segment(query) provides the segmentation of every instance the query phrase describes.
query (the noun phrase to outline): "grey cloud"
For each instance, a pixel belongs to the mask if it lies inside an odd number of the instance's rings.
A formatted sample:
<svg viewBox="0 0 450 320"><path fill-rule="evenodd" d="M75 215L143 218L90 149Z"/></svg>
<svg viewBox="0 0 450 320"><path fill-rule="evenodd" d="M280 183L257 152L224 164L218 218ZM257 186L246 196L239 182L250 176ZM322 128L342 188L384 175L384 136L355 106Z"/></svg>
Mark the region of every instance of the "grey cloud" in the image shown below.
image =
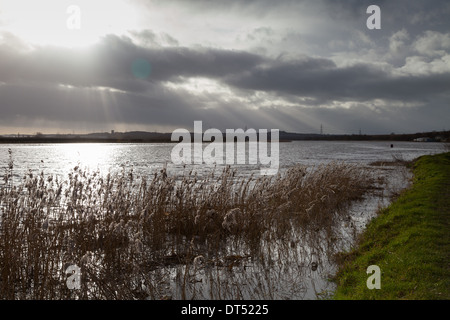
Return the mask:
<svg viewBox="0 0 450 320"><path fill-rule="evenodd" d="M450 29L446 34L434 31L427 31L423 34L418 37L413 44L413 49L419 53L426 56L441 56L450 51Z"/></svg>
<svg viewBox="0 0 450 320"><path fill-rule="evenodd" d="M282 63L275 63L268 67L257 67L241 74L232 75L227 78L227 83L237 87L253 90L284 92L289 94L310 97L327 100L350 100L365 101L375 99L406 100L424 99L437 94L450 94L450 73L415 76L395 76L387 72L368 65L359 64L346 67L338 67L330 60L319 58L308 58L302 61L298 61Z"/></svg>
<svg viewBox="0 0 450 320"><path fill-rule="evenodd" d="M57 122L81 122L90 123L93 129L97 123L115 123L119 122L133 124L177 123L176 118L186 116L194 109L185 101L185 97L180 96L173 92L168 92L159 87L153 89L152 93L144 95L130 93L104 92L87 88L64 88L47 85L35 85L31 86L17 85L0 85L0 96L2 96L2 124L7 124L17 118L40 119Z"/></svg>
<svg viewBox="0 0 450 320"><path fill-rule="evenodd" d="M450 96L450 73L402 76L395 76L389 72L368 64L359 64L339 68L331 59L304 56L286 59L281 56L277 59L270 59L254 54L229 50L178 47L152 48L138 46L126 37L108 36L100 43L87 51L75 51L61 48L47 47L26 53L16 54L12 51L1 50L0 81L9 84L0 86L3 119L12 119L20 115L30 117L43 117L49 120L60 121L64 120L97 122L116 121L131 123L149 124L153 122L168 123L175 125L191 120L206 118L213 123L215 116L220 118L221 123L227 122L263 123L276 122L290 126L293 118L285 115L296 112L291 108L259 108L259 116L247 106L227 103L220 96L196 97L189 93L166 88L161 84L165 81L180 82L187 77L208 77L229 85L236 94L243 97L256 91L268 92L285 100L295 101L299 98L308 98L299 103L299 110L308 110L301 107L351 101L362 102L380 99L399 101L420 102ZM134 78L129 67L135 58L147 58L153 68L148 80ZM202 108L205 100L216 99L216 110ZM119 89L122 93L94 90L88 91L92 87L105 87ZM59 84L71 85L75 88L58 88ZM324 109L318 108L325 115Z"/></svg>
<svg viewBox="0 0 450 320"><path fill-rule="evenodd" d="M149 48L137 46L127 37L108 36L100 43L86 51L51 47L44 47L28 53L18 54L4 50L0 51L0 57L2 61L0 65L0 81L33 81L55 83L79 86L104 86L127 91L142 91L146 89L147 84L133 76L131 67L135 59L146 59L151 64L151 73L147 80L151 82L156 81L176 80L179 76L198 77L221 77L227 74L250 68L264 61L262 57L251 53L217 49L176 47L162 48Z"/></svg>
<svg viewBox="0 0 450 320"><path fill-rule="evenodd" d="M148 29L139 31L133 30L129 30L129 34L145 46L151 47L172 46L179 46L179 41L174 38L166 33L157 33Z"/></svg>
<svg viewBox="0 0 450 320"><path fill-rule="evenodd" d="M265 116L267 112L261 109L253 110L242 104L227 102L216 96L219 107L205 110L201 101L206 97L199 97L163 88L157 85L150 94L124 93L91 91L87 88L59 88L47 85L32 86L16 85L0 85L0 95L2 99L2 116L0 120L0 125L6 126L15 125L21 125L25 122L41 121L45 123L66 123L66 126L84 127L94 131L104 128L112 127L116 124L125 124L147 128L160 126L183 127L189 128L195 120L202 120L205 126L223 129L228 128L250 126L256 127L261 126L273 127L273 120L277 113L279 120L285 119L293 123L294 119L287 115L280 117L280 111L272 112L271 117Z"/></svg>
<svg viewBox="0 0 450 320"><path fill-rule="evenodd" d="M361 128L363 134L388 134L392 132L399 133L410 133L428 131L432 128L435 130L449 130L448 119L443 115L448 114L448 99L436 99L431 105L427 103L409 107L403 106L396 106L388 104L374 108L365 104L356 103L349 108L310 108L305 112L314 118L319 119L323 124L325 133L352 133L357 134Z"/></svg>
<svg viewBox="0 0 450 320"><path fill-rule="evenodd" d="M225 48L220 45L221 28L217 27L218 45L213 48L204 46L188 47L178 36L160 26L156 29L130 30L128 36L108 35L90 48L74 49L47 46L30 49L22 40L5 31L0 33L0 124L4 126L34 119L61 123L72 122L89 123L94 131L99 124L120 123L146 126L165 124L182 128L193 124L193 120L203 120L208 126L220 128L244 126L299 131L316 131L321 123L337 131L341 130L379 133L439 129L449 117L448 104L450 97L450 73L438 67L447 61L450 5L445 1L405 1L345 0L294 1L245 0L215 1L152 1L151 4L168 8L172 6L192 14L191 19L209 18L213 30L215 18L226 12L236 23L236 31L247 17L257 22L241 32L232 32L233 37L239 37L241 50L233 50L233 44ZM196 76L213 79L230 92L192 92L176 85ZM366 7L376 3L382 7L382 30L373 32L365 29ZM135 59L145 59L151 64L151 72L146 79L134 77L131 67ZM306 17L312 15L306 23L296 16ZM424 72L415 71L414 66L424 67ZM263 92L262 98L251 98ZM343 61L335 59L340 53ZM136 1L145 5L151 2ZM165 86L169 81L175 86Z"/></svg>

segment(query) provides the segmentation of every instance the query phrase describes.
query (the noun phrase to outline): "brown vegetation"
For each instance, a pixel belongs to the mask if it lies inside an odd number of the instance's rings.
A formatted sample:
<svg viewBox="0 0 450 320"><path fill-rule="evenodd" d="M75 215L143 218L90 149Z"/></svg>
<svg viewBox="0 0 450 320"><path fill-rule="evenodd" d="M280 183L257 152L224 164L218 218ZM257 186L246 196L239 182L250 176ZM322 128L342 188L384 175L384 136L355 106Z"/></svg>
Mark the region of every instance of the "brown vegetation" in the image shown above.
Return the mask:
<svg viewBox="0 0 450 320"><path fill-rule="evenodd" d="M20 183L11 184L13 165L12 159L5 175L5 185L0 188L0 299L158 299L172 297L184 299L199 298L215 299L232 298L278 298L297 294L291 290L302 290L300 269L316 270L321 268L320 254L333 249L338 239L337 226L347 218L346 209L351 202L361 198L371 184L369 173L354 165L333 163L314 167L296 166L275 177L245 177L229 167L202 177L190 171L181 177L170 176L164 169L148 177L135 177L132 170L104 176L75 167L64 182L56 177L29 172ZM68 289L66 269L73 264L81 268L81 289ZM284 292L279 291L281 282L291 284Z"/></svg>

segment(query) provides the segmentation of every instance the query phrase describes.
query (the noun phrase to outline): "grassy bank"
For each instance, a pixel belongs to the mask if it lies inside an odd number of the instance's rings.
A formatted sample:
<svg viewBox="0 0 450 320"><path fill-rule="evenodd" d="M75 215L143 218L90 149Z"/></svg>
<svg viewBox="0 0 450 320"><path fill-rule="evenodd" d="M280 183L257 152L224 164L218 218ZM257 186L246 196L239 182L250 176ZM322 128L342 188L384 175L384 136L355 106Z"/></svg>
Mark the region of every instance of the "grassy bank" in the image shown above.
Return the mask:
<svg viewBox="0 0 450 320"><path fill-rule="evenodd" d="M414 182L412 187L404 192L394 203L387 208L382 210L379 214L368 226L355 249L339 256L340 270L336 276L335 280L338 286L334 299L416 299L450 299L450 241L449 226L450 204L450 152L446 153L432 156L423 156L414 161ZM366 283L369 276L365 270L371 265L376 265L380 267L381 275L381 288L369 290Z"/></svg>

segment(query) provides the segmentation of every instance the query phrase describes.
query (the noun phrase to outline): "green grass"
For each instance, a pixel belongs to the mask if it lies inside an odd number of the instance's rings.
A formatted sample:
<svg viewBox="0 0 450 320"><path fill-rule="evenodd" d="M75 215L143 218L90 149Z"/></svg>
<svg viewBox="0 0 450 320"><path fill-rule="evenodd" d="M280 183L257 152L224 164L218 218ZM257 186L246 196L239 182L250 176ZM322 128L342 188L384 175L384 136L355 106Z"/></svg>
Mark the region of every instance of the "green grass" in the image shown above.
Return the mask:
<svg viewBox="0 0 450 320"><path fill-rule="evenodd" d="M378 216L371 221L358 242L357 247L346 253L341 254L338 258L340 268L334 280L338 286L334 298L340 300L344 299L411 300L437 300L450 298L450 241L449 226L450 204L450 152L437 155L420 157L413 163L414 179L413 186L401 194L398 199L387 208L380 211ZM381 272L381 289L368 289L366 283L369 276L365 271L369 265L379 265Z"/></svg>

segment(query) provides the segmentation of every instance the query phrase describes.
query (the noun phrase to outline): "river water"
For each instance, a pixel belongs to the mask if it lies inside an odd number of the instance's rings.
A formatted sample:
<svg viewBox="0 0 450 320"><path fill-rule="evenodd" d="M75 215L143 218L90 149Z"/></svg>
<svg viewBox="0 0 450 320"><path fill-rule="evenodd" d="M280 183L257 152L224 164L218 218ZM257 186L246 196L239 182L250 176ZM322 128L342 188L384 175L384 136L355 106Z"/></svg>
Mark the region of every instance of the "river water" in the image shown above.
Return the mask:
<svg viewBox="0 0 450 320"><path fill-rule="evenodd" d="M5 170L8 166L8 149L11 149L14 163L14 174L17 179L30 170L47 174L65 176L76 166L92 171L97 169L101 172L118 171L124 166L144 175L166 166L169 173L176 175L187 169L182 166L173 164L171 160L171 152L175 144L171 143L157 143L135 144L100 143L86 144L0 144L0 170ZM342 161L355 163L368 164L375 161L391 161L395 158L405 160L411 160L422 155L439 153L444 151L443 145L439 143L397 142L364 142L294 141L279 144L279 169L283 170L298 163L309 165L332 161ZM241 165L233 165L242 173L259 173L259 165ZM210 171L213 165L188 165L187 170L193 169L199 172Z"/></svg>
<svg viewBox="0 0 450 320"><path fill-rule="evenodd" d="M0 144L0 170L7 171L10 155L14 163L13 170L13 183L20 182L23 176L30 170L36 173L43 171L45 175L57 175L65 180L73 168L78 166L89 171L112 172L132 168L136 175L148 175L165 167L169 175L182 176L188 169L207 174L213 169L213 165L174 165L171 160L171 153L175 143L114 144L105 143L99 144L81 143L78 144ZM375 161L411 160L423 155L440 153L446 151L441 143L391 142L303 141L279 143L279 168L281 172L296 164L313 165L334 161L360 164L373 170L374 174L385 178L378 194L367 197L365 201L357 203L350 208L349 216L355 227L348 229L350 233L361 231L379 208L389 204L390 196L408 186L408 180L412 174L403 166L371 166ZM276 283L273 287L262 276L262 270L249 271L252 276L235 280L243 287L247 285L256 288L263 286L272 293L270 299L318 299L322 294L333 291L333 284L325 279L335 272L335 266L324 258L316 257L312 256L302 262L307 269L313 260L320 262L317 272L302 273L302 279L294 279L300 273L292 269L270 274ZM198 290L198 298L209 297L206 292L215 285L210 282L211 274L199 274L200 280L193 290ZM233 165L242 175L259 174L260 165L245 165ZM175 281L167 285L168 292L176 298L181 298L179 287ZM180 269L173 269L173 277L175 280ZM354 234L349 234L347 239L351 240ZM256 295L259 299L267 297ZM248 269L245 274L249 274Z"/></svg>

